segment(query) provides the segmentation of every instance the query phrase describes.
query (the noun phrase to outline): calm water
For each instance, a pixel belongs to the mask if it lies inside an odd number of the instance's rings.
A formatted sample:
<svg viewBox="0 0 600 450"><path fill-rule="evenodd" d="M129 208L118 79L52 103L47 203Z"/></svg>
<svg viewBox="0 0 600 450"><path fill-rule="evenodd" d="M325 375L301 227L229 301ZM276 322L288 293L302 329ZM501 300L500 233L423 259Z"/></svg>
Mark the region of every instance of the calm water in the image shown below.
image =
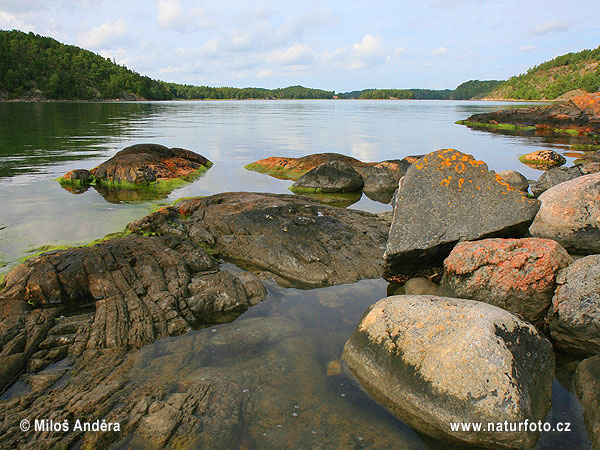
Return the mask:
<svg viewBox="0 0 600 450"><path fill-rule="evenodd" d="M485 161L492 170L514 169L535 180L541 173L519 163L518 156L540 148L554 148L564 154L573 138L518 137L472 130L453 123L474 113L515 105L490 102L414 101L209 101L203 102L85 103L0 104L0 275L41 245L84 243L122 229L129 221L147 214L152 208L185 197L229 191L254 191L286 193L292 183L245 170L242 166L268 156L299 156L321 152L338 152L367 161L392 160L451 146ZM243 373L255 405L265 405L259 421L249 420L246 432L256 446L277 448L279 443L299 435L294 448L444 448L419 436L376 404L342 375L327 376L327 364L339 359L343 345L368 305L385 296L386 286L384 280L367 280L351 285L306 291L283 289L270 283L268 299L231 324L156 342L140 351L140 362L133 376L139 383L160 371L165 380L180 373L232 376ZM147 142L192 149L216 163L201 179L160 199L123 197L106 199L93 189L76 195L63 189L54 179L74 168L92 168L129 144ZM575 421L574 432L543 436L538 448L585 448L588 444L576 398L555 382L552 417ZM247 329L272 329L278 337L272 344L248 341L241 358L226 336L247 325ZM388 210L391 206L363 197L351 207L376 212ZM276 376L260 368L266 359L290 368L291 377ZM215 340L222 334L224 343L207 359L206 335ZM291 416L299 408L303 415Z"/></svg>

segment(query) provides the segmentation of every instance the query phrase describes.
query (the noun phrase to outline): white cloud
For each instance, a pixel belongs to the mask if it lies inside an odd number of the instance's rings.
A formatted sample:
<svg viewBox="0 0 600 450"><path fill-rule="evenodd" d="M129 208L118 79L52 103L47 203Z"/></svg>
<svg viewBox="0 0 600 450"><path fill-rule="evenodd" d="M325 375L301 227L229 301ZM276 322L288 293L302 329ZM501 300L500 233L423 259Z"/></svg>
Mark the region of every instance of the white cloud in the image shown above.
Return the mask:
<svg viewBox="0 0 600 450"><path fill-rule="evenodd" d="M103 47L107 47L116 42L127 32L127 25L124 19L122 19L115 23L104 23L91 29L86 33L80 36L79 42L83 47L88 48L95 49Z"/></svg>
<svg viewBox="0 0 600 450"><path fill-rule="evenodd" d="M167 28L172 28L176 27L183 16L183 9L179 0L158 0L157 4L157 8L158 12L157 17L158 24L162 27Z"/></svg>
<svg viewBox="0 0 600 450"><path fill-rule="evenodd" d="M390 59L385 55L380 37L366 34L361 41L353 44L350 52L349 61L345 67L349 70L360 70L378 65L384 63ZM341 54L338 50L337 55Z"/></svg>
<svg viewBox="0 0 600 450"><path fill-rule="evenodd" d="M551 33L556 33L566 31L570 27L570 23L562 21L555 20L551 20L546 22L531 29L531 34L535 35L539 35Z"/></svg>
<svg viewBox="0 0 600 450"><path fill-rule="evenodd" d="M521 52L531 52L537 49L539 47L532 45L524 45L526 46L519 47L517 50Z"/></svg>
<svg viewBox="0 0 600 450"><path fill-rule="evenodd" d="M278 50L271 52L268 59L272 62L285 65L310 65L315 63L317 59L312 49L308 45L302 44L298 44L283 50Z"/></svg>
<svg viewBox="0 0 600 450"><path fill-rule="evenodd" d="M438 48L433 50L431 53L432 56L440 56L449 53L449 51L446 47L442 46L441 46Z"/></svg>
<svg viewBox="0 0 600 450"><path fill-rule="evenodd" d="M256 75L257 78L270 78L270 77L274 76L274 72L270 70L265 69L258 72Z"/></svg>

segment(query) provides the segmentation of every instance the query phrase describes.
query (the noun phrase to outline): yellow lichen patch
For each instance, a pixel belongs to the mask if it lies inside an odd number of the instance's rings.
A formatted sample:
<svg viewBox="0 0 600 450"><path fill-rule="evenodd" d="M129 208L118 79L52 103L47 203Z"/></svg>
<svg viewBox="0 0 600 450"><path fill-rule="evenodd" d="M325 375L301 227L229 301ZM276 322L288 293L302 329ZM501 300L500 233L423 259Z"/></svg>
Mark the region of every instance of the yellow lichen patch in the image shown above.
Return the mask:
<svg viewBox="0 0 600 450"><path fill-rule="evenodd" d="M495 179L496 177L496 182L497 182L503 186L508 190L506 191L513 191L514 189L498 174L496 174Z"/></svg>
<svg viewBox="0 0 600 450"><path fill-rule="evenodd" d="M441 185L445 187L447 187L449 186L452 179L452 176L447 176L449 177L445 179L440 182L440 186Z"/></svg>
<svg viewBox="0 0 600 450"><path fill-rule="evenodd" d="M456 172L460 173L464 172L465 168L466 168L464 163L462 162L458 162L460 163L456 164L455 169Z"/></svg>
<svg viewBox="0 0 600 450"><path fill-rule="evenodd" d="M337 376L341 375L342 371L341 365L339 360L333 360L335 361L330 361L327 365L327 376Z"/></svg>
<svg viewBox="0 0 600 450"><path fill-rule="evenodd" d="M465 181L463 178L459 178L458 182L459 186L459 188L461 188Z"/></svg>

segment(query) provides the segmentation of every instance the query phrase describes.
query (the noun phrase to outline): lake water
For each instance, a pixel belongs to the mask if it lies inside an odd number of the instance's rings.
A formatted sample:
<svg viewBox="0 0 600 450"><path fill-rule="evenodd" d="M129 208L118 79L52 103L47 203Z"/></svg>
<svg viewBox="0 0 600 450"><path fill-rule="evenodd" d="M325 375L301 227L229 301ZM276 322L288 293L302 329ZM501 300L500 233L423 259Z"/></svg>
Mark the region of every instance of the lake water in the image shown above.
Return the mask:
<svg viewBox="0 0 600 450"><path fill-rule="evenodd" d="M206 101L196 102L88 103L0 103L0 275L39 246L84 243L122 229L128 222L178 198L230 191L248 191L288 193L291 182L244 170L245 164L270 156L299 156L323 152L343 153L365 161L396 159L452 147L484 160L492 170L516 169L532 180L542 174L520 163L517 156L543 148L552 148L564 154L576 137L512 136L473 130L453 123L477 113L516 105L495 102L413 101ZM343 344L355 327L366 307L387 294L384 280L367 280L351 285L305 291L281 288L268 282L269 298L232 323L215 328L217 335L258 320L266 326L282 327L292 333L268 349L262 344L247 349L250 356L241 362L227 354L211 356L210 366L247 371L249 388L257 405L282 405L282 419L264 412L261 423L249 421L247 431L259 448L274 448L299 433L304 437L288 448L436 448L445 446L420 437L381 408L343 376L327 376L326 365L339 358ZM74 168L92 168L126 146L144 142L194 150L215 163L204 177L161 198L112 198L108 201L93 189L74 195L53 180ZM162 340L141 350L140 364L134 372L137 380L157 374L154 354L162 355L161 369L167 379L175 369L204 374L207 365L177 366L181 353L193 348L192 341L212 330L198 330L181 337ZM575 424L571 433L543 435L538 448L585 448L589 446L582 420L580 408L567 379L554 385L553 420L571 420ZM276 354L281 363L302 372L302 378L269 376L257 370L261 360ZM363 197L350 207L376 212L392 209L389 205ZM297 405L303 408L303 421L289 422Z"/></svg>

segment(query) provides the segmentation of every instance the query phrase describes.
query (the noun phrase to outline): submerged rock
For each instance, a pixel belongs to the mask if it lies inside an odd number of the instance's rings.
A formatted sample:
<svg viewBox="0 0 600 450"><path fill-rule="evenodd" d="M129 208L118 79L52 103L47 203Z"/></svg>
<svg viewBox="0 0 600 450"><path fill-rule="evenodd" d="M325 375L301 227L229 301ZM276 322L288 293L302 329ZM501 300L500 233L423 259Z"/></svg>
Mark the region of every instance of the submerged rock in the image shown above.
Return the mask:
<svg viewBox="0 0 600 450"><path fill-rule="evenodd" d="M558 286L552 301L552 308L549 313L550 331L551 338L563 349L585 354L600 354L600 255L591 255L573 262L569 267L560 271L557 280Z"/></svg>
<svg viewBox="0 0 600 450"><path fill-rule="evenodd" d="M554 357L550 342L538 333L534 327L500 308L476 301L430 296L394 296L383 299L370 308L344 347L343 358L366 390L377 400L416 430L439 439L493 448L533 448L540 433L523 432L451 431L450 423L467 422L495 423L504 422L543 421L550 407L552 382L554 377Z"/></svg>
<svg viewBox="0 0 600 450"><path fill-rule="evenodd" d="M594 356L594 357L586 359L579 364L574 376L574 382L578 398L579 398L584 409L584 419L592 444L592 448L596 450L600 449L600 356Z"/></svg>
<svg viewBox="0 0 600 450"><path fill-rule="evenodd" d="M341 161L332 161L332 162L321 164L300 177L293 185L290 189L296 192L337 193L355 192L361 190L364 184L361 175L348 164Z"/></svg>
<svg viewBox="0 0 600 450"><path fill-rule="evenodd" d="M458 241L479 239L487 237L521 237L533 219L539 207L539 201L527 197L526 193L514 189L498 175L488 171L486 164L456 150L446 149L428 154L412 165L402 179L394 201L394 214L385 254L388 274L409 273L432 264L440 264Z"/></svg>
<svg viewBox="0 0 600 450"><path fill-rule="evenodd" d="M522 127L533 126L540 130L568 129L583 133L591 133L600 134L600 93L586 93L586 94L572 98L562 102L553 103L549 105L524 108L513 108L490 113L474 114L466 120L472 123L479 123L495 125L500 124L511 124Z"/></svg>
<svg viewBox="0 0 600 450"><path fill-rule="evenodd" d="M472 242L458 243L444 262L444 275L441 283L443 288L448 289L457 297L476 300L494 305L516 314L531 322L542 319L550 306L556 285L556 273L571 263L572 259L564 249L555 241L544 239L526 238L528 239L488 239Z"/></svg>
<svg viewBox="0 0 600 450"><path fill-rule="evenodd" d="M18 366L21 372L26 366L36 371L54 361L70 356L80 356L84 350L115 348L123 349L136 348L161 338L185 333L190 327L230 319L266 297L266 290L252 274L234 274L220 270L216 260L186 239L172 236L146 237L132 235L107 241L91 246L52 251L30 259L7 274L4 288L0 293L0 362L11 363L3 366L0 380L7 382ZM94 314L86 314L74 322L56 320L62 312L80 312L83 307L94 307Z"/></svg>
<svg viewBox="0 0 600 450"><path fill-rule="evenodd" d="M118 186L130 188L150 185L157 187L170 180L177 179L187 179L198 175L212 166L211 162L204 157L189 150L178 148L169 148L156 144L137 144L128 147L118 152L110 159L89 171L82 169L69 172L57 180L62 184L95 184L107 186Z"/></svg>
<svg viewBox="0 0 600 450"><path fill-rule="evenodd" d="M255 268L273 273L284 280L308 287L315 287L353 282L361 279L382 277L383 271L382 255L388 232L387 224L375 214L326 206L304 196L239 192L219 194L208 197L182 200L173 207L164 208L155 213L127 225L131 231L187 236L195 243L247 267Z"/></svg>
<svg viewBox="0 0 600 450"><path fill-rule="evenodd" d="M541 207L529 229L531 236L556 240L570 252L577 254L587 254L600 253L600 172L575 178L557 185L543 193L539 198L541 202Z"/></svg>

